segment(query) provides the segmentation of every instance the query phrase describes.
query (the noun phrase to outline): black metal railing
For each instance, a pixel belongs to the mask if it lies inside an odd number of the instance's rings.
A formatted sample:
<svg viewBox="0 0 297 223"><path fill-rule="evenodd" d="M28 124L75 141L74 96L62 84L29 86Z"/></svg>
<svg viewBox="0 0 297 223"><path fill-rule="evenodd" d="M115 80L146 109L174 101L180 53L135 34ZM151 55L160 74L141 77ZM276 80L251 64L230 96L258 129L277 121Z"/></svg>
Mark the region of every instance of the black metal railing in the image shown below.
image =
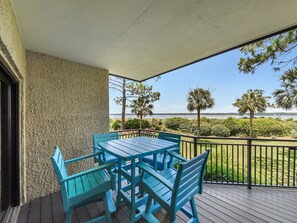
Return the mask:
<svg viewBox="0 0 297 223"><path fill-rule="evenodd" d="M210 153L205 175L205 181L211 183L230 184L247 185L248 187L255 186L297 187L297 140L266 139L250 138L236 138L214 137L202 137L185 135L181 135L181 147L180 154L186 158L190 159L209 149ZM158 132L151 130L125 130L120 132L120 138L127 138L140 136L157 137Z"/></svg>

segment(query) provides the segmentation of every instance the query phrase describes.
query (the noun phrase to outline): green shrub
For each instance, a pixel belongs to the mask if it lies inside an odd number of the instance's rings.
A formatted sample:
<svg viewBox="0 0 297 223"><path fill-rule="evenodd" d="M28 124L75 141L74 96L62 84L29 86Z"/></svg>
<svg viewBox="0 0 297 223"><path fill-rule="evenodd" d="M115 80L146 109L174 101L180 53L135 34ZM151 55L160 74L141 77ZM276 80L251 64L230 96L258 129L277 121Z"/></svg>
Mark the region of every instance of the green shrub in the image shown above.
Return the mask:
<svg viewBox="0 0 297 223"><path fill-rule="evenodd" d="M197 130L197 124L195 124L190 122L188 123L182 123L178 129L179 131L187 133L196 134Z"/></svg>
<svg viewBox="0 0 297 223"><path fill-rule="evenodd" d="M156 131L160 131L162 129L162 125L157 125L153 127Z"/></svg>
<svg viewBox="0 0 297 223"><path fill-rule="evenodd" d="M113 130L119 130L121 127L121 121L118 119L117 119L113 121L111 127Z"/></svg>
<svg viewBox="0 0 297 223"><path fill-rule="evenodd" d="M230 135L235 136L241 133L240 131L240 127L238 123L238 119L231 117L230 117L226 119L223 124L230 130Z"/></svg>
<svg viewBox="0 0 297 223"><path fill-rule="evenodd" d="M282 123L284 121L271 118L264 118L266 119L258 118L254 118L253 121L253 131L254 135L259 136L283 136L289 133L290 132L290 128L286 125ZM249 133L249 119L239 119L240 133L248 135Z"/></svg>
<svg viewBox="0 0 297 223"><path fill-rule="evenodd" d="M128 129L139 129L140 127L140 120L136 118L132 119L128 119L125 124L125 128ZM143 129L148 128L150 128L150 124L148 120L144 119L142 121L142 127Z"/></svg>
<svg viewBox="0 0 297 223"><path fill-rule="evenodd" d="M219 124L212 127L212 129L211 134L215 136L224 137L229 137L230 135L230 130L226 127L223 125Z"/></svg>
<svg viewBox="0 0 297 223"><path fill-rule="evenodd" d="M224 123L224 119L210 118L208 118L207 121L211 126L222 124Z"/></svg>
<svg viewBox="0 0 297 223"><path fill-rule="evenodd" d="M167 118L165 121L165 127L169 129L175 130L179 130L182 124L182 128L183 127L187 125L190 125L191 121L189 119L185 118L178 117L175 117L171 118Z"/></svg>
<svg viewBox="0 0 297 223"><path fill-rule="evenodd" d="M211 131L212 129L210 124L204 123L205 124L201 124L200 129L199 135L202 136L207 136L211 135Z"/></svg>
<svg viewBox="0 0 297 223"><path fill-rule="evenodd" d="M249 135L249 119L243 118L242 119L238 119L239 132L238 135L247 136Z"/></svg>
<svg viewBox="0 0 297 223"><path fill-rule="evenodd" d="M162 127L162 119L153 118L151 119L147 119L150 123L151 128L156 129L154 130L160 131Z"/></svg>

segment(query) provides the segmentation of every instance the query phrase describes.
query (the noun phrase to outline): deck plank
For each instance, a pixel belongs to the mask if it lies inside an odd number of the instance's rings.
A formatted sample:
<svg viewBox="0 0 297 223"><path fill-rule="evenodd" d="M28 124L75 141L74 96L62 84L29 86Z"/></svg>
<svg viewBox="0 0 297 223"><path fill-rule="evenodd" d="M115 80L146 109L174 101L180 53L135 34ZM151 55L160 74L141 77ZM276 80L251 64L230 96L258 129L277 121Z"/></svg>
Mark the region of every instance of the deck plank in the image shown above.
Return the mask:
<svg viewBox="0 0 297 223"><path fill-rule="evenodd" d="M18 221L16 222L21 223L27 223L28 219L30 204L31 203L27 203L23 205L22 204L21 209L18 217Z"/></svg>
<svg viewBox="0 0 297 223"><path fill-rule="evenodd" d="M40 216L41 218L41 198L39 198L32 200L30 203L30 210L28 218L28 223L32 223L39 222L41 221Z"/></svg>
<svg viewBox="0 0 297 223"><path fill-rule="evenodd" d="M41 222L46 223L51 223L53 222L52 211L52 206L51 197L49 196L45 196L41 198Z"/></svg>
<svg viewBox="0 0 297 223"><path fill-rule="evenodd" d="M243 198L239 196L230 196L230 194L226 194L226 192L218 191L213 191L212 193L226 198L231 201L233 201L240 205L252 210L257 211L262 215L267 217L269 219L268 222L294 222L289 219L285 218L279 214L281 210L279 211L272 210L265 206L263 206L257 203L257 200L252 200Z"/></svg>
<svg viewBox="0 0 297 223"><path fill-rule="evenodd" d="M83 223L88 221L91 220L87 210L85 206L81 207L80 207L75 210L75 211L80 223Z"/></svg>
<svg viewBox="0 0 297 223"><path fill-rule="evenodd" d="M56 192L52 194L51 193L52 204L53 222L55 223L59 223L64 222L65 218L64 211L63 212L62 202L60 194L60 192Z"/></svg>
<svg viewBox="0 0 297 223"><path fill-rule="evenodd" d="M226 185L215 185L205 184L203 195L196 195L195 198L196 207L199 214L199 218L201 223L223 222L296 222L297 213L293 204L293 200L297 200L297 191L289 189L265 188L255 188L247 191L246 187ZM32 201L21 206L21 208L17 223L39 222L52 223L63 223L65 219L60 194L61 193L57 192L50 195L39 198ZM100 216L104 214L103 202L96 202L77 209L73 214L72 223L81 223ZM117 212L112 215L112 223L125 223L129 221L130 209L125 204L117 208ZM168 217L164 209L155 214L161 223L168 222ZM178 223L185 223L188 219L183 213L178 211L176 221ZM115 202L117 192L113 192L112 195ZM138 223L144 222L141 219Z"/></svg>
<svg viewBox="0 0 297 223"><path fill-rule="evenodd" d="M240 193L242 192L236 190L232 191L232 196L240 197L241 198L251 201L271 210L274 211L278 212L279 215L284 217L288 217L292 219L294 222L297 217L296 207L288 205L281 201L282 199L277 199L275 200L267 197L263 197L258 193L254 193L254 192L247 189L246 188L246 193ZM223 192L230 193L230 190L224 189L220 190ZM268 198L271 201L275 201L273 202L267 202Z"/></svg>
<svg viewBox="0 0 297 223"><path fill-rule="evenodd" d="M266 222L266 221L247 212L239 208L235 205L229 203L221 199L219 199L207 193L204 193L201 198L200 200L199 197L201 196L197 196L196 195L195 200L199 207L199 203L201 202L205 202L205 200L209 200L210 201L216 205L218 205L221 207L225 207L223 208L227 210L228 213L229 211L233 214L236 213L234 214L241 216L238 218L236 216L236 219L241 219L245 222L246 220L247 222L250 221L259 223L262 222ZM199 213L199 210L198 211Z"/></svg>

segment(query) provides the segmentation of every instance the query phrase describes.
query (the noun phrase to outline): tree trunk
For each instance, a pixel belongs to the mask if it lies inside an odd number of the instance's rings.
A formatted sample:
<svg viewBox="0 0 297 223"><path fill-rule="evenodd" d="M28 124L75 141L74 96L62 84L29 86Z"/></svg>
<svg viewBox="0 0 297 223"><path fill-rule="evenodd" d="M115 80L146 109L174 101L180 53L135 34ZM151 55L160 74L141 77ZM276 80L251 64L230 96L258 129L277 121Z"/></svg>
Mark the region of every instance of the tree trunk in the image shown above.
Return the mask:
<svg viewBox="0 0 297 223"><path fill-rule="evenodd" d="M200 110L197 110L197 129L198 127L197 131L198 130L197 134L200 135Z"/></svg>
<svg viewBox="0 0 297 223"><path fill-rule="evenodd" d="M250 114L250 135L249 133L250 137L253 137L253 122L252 124L253 115L251 111Z"/></svg>
<svg viewBox="0 0 297 223"><path fill-rule="evenodd" d="M126 103L126 80L127 79L123 78L122 93L123 91L122 100L122 107L121 122L121 130L124 130L125 128L125 119Z"/></svg>
<svg viewBox="0 0 297 223"><path fill-rule="evenodd" d="M140 129L142 129L142 113L140 116Z"/></svg>

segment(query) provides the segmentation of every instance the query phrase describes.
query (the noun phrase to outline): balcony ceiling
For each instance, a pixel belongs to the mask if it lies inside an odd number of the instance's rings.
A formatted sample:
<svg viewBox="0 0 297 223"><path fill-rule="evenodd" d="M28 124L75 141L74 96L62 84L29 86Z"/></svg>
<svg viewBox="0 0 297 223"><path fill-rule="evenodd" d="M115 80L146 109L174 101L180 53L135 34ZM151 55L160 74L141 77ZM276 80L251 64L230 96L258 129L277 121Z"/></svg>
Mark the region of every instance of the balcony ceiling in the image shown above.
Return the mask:
<svg viewBox="0 0 297 223"><path fill-rule="evenodd" d="M12 0L20 30L26 49L31 50L97 67L108 69L110 73L141 81L227 50L271 34L297 25L296 0L197 0L127 0L123 1L109 0L20 0Z"/></svg>

